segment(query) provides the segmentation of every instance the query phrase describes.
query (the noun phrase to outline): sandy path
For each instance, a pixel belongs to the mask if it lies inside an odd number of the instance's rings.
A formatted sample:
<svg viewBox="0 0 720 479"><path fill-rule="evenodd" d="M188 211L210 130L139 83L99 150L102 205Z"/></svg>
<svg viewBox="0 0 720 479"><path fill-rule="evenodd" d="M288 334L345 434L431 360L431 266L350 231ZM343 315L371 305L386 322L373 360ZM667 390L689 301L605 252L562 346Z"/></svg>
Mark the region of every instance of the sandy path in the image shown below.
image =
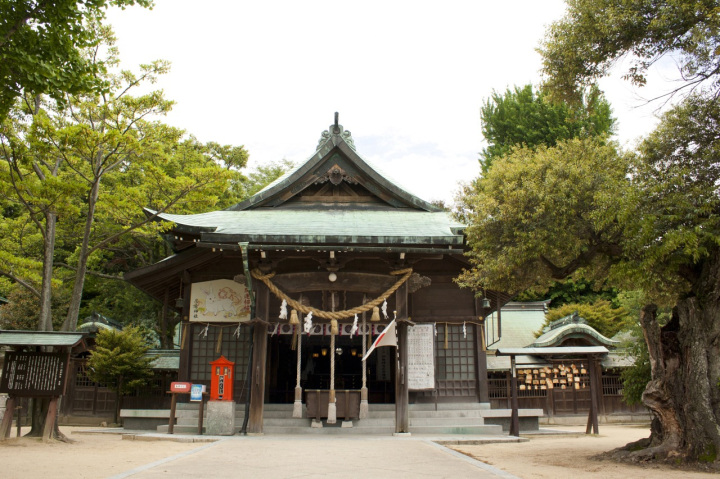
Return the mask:
<svg viewBox="0 0 720 479"><path fill-rule="evenodd" d="M557 436L530 436L530 441L523 443L488 444L476 446L450 446L459 451L523 479L549 478L630 479L684 478L691 479L707 478L720 479L720 474L696 473L663 467L651 466L644 467L592 460L591 456L607 451L648 435L648 427L618 426L600 426L600 436L584 436L584 427L552 427L568 434ZM202 443L184 443L169 441L140 441L124 440L117 434L71 434L84 428L61 427L62 431L77 442L70 444L57 442L43 443L38 439L14 438L0 443L0 479L67 478L98 478L112 476L170 457L207 446ZM253 441L254 447L266 447L268 442L279 441L283 444L268 451L283 450L285 454L276 458L299 453L305 448L326 450L331 444L336 444L338 438L328 437L329 444L322 444L323 439L306 437L299 441L287 436L266 436L257 441L244 437L241 441ZM164 476L163 471L189 461L198 461L200 457L212 453L213 449L167 463L172 467L152 468L146 475ZM272 470L264 477L287 477L287 471L283 472L281 459L264 465ZM417 445L409 444L406 438L398 446L423 449L429 446L418 437L414 437L409 441ZM243 443L239 441L224 445L229 449L244 448ZM362 447L362 438L354 438L352 447ZM361 461L367 469L367 457ZM353 456L344 455L347 461Z"/></svg>
<svg viewBox="0 0 720 479"><path fill-rule="evenodd" d="M720 474L697 473L655 466L634 466L590 459L594 455L611 450L636 440L650 436L648 427L630 426L613 426L601 425L599 436L585 436L583 427L555 427L551 429L566 431L569 435L553 436L528 436L531 441L518 444L490 444L478 446L451 446L456 450L524 479L586 478L591 479L636 479L679 478L694 479L707 478L720 479Z"/></svg>
<svg viewBox="0 0 720 479"><path fill-rule="evenodd" d="M16 439L14 428L9 440L0 443L0 479L62 478L98 478L111 476L166 457L203 446L201 443L184 443L165 441L129 441L116 434L72 434L73 431L83 429L74 427L61 427L60 430L76 442L70 444L56 441L45 443L38 439L22 438ZM23 433L30 429L24 428Z"/></svg>

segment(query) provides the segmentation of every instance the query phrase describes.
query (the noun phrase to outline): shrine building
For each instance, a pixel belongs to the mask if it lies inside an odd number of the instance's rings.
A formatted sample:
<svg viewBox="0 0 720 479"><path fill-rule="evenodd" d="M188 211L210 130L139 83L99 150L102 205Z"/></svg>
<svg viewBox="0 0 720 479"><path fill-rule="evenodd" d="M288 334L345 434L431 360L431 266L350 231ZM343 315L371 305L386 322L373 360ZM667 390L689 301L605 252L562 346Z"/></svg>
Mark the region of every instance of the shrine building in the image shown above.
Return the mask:
<svg viewBox="0 0 720 479"><path fill-rule="evenodd" d="M459 288L454 280L469 264L463 254L467 249L464 228L448 212L414 195L393 182L359 155L349 132L336 122L323 132L313 156L248 199L224 210L188 215L158 214L158 219L174 223L167 235L175 254L158 263L125 275L128 281L182 314L179 381L211 385L210 362L224 356L236 366L232 386L236 403L249 404L247 432L263 433L263 418L266 405L286 404L287 417L311 417L329 423L345 418L362 420L375 405L395 404L397 432L408 432L407 409L411 404L436 403L489 404L484 317L497 318L499 308L511 298L497 291L474 291ZM399 348L379 347L363 362L363 354L394 318Z"/></svg>

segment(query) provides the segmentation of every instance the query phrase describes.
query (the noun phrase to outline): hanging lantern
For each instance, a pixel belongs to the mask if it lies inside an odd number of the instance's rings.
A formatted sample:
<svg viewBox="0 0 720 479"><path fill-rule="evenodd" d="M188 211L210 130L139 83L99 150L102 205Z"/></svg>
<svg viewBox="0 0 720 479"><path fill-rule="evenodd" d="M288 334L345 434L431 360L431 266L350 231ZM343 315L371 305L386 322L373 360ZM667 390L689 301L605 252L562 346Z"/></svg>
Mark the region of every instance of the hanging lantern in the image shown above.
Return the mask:
<svg viewBox="0 0 720 479"><path fill-rule="evenodd" d="M296 310L294 308L291 312L289 323L289 324L294 325L298 325L300 324L298 315Z"/></svg>
<svg viewBox="0 0 720 479"><path fill-rule="evenodd" d="M371 318L371 322L378 322L380 321L379 308L377 307L373 307L373 310Z"/></svg>
<svg viewBox="0 0 720 479"><path fill-rule="evenodd" d="M330 325L330 331L332 335L337 335L339 331L338 328L338 322L336 319L332 319Z"/></svg>

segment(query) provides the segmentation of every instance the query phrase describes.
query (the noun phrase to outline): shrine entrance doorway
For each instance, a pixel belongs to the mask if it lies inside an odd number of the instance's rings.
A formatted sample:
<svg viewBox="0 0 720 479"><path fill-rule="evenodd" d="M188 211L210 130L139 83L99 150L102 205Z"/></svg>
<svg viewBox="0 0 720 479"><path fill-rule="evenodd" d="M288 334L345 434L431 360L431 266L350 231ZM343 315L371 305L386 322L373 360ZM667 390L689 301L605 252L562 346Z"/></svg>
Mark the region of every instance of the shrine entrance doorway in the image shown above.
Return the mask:
<svg viewBox="0 0 720 479"><path fill-rule="evenodd" d="M271 403L293 403L297 372L297 350L293 350L292 335L277 334L269 337L268 361L267 366L268 387L266 400ZM302 334L301 385L304 391L310 389L330 389L330 340L329 336ZM369 403L394 403L395 393L395 370L393 361L395 357L395 348L385 347L376 349L366 361L368 396ZM362 344L363 336L336 336L335 341L335 389L361 390L362 385Z"/></svg>

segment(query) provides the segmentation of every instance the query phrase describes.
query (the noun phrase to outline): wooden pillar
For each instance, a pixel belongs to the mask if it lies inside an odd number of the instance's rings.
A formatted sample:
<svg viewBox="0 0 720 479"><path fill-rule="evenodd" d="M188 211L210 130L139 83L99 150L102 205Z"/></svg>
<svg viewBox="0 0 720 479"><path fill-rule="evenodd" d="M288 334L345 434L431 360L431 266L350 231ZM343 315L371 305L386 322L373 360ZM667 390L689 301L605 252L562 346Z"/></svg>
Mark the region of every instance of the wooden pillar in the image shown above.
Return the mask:
<svg viewBox="0 0 720 479"><path fill-rule="evenodd" d="M174 434L174 428L176 411L177 397L177 393L171 393L171 404L167 435L168 434Z"/></svg>
<svg viewBox="0 0 720 479"><path fill-rule="evenodd" d="M191 290L192 286L191 281L188 274L187 283L183 285L183 306L181 316L181 342L180 359L178 373L178 381L191 382L191 363L190 359L192 354L192 323L189 323Z"/></svg>
<svg viewBox="0 0 720 479"><path fill-rule="evenodd" d="M168 323L167 319L170 299L170 290L169 286L165 288L163 303L160 315L160 344L162 349L171 349L168 345Z"/></svg>
<svg viewBox="0 0 720 479"><path fill-rule="evenodd" d="M397 357L397 368L395 384L395 433L409 433L409 393L407 377L407 363L408 359L407 348L408 343L407 338L408 323L404 321L397 323L396 329L398 342Z"/></svg>
<svg viewBox="0 0 720 479"><path fill-rule="evenodd" d="M487 375L487 359L484 334L484 320L482 325L474 325L475 329L476 347L476 378L478 386L477 389L478 398L479 402L484 403L489 402L488 373Z"/></svg>
<svg viewBox="0 0 720 479"><path fill-rule="evenodd" d="M586 430L586 434L590 434L591 429L592 427L593 434L599 434L598 417L598 402L597 398L598 384L596 373L597 369L596 358L588 358L589 365L590 385L591 407L589 413Z"/></svg>
<svg viewBox="0 0 720 479"><path fill-rule="evenodd" d="M396 308L398 321L396 325L396 330L398 343L397 354L397 367L395 385L395 403L396 407L395 428L395 433L409 433L409 392L407 372L408 354L408 310L407 306L408 292L408 286L406 281L396 292Z"/></svg>
<svg viewBox="0 0 720 479"><path fill-rule="evenodd" d="M263 434L263 424L267 347L268 340L267 335L267 327L269 316L269 291L266 285L258 281L253 286L256 293L256 315L253 331L252 377L250 388L250 405L248 426L247 430L249 434Z"/></svg>
<svg viewBox="0 0 720 479"><path fill-rule="evenodd" d="M10 432L12 424L12 420L16 406L17 400L15 397L11 396L7 399L4 415L0 424L0 442L6 439L10 436Z"/></svg>
<svg viewBox="0 0 720 479"><path fill-rule="evenodd" d="M516 361L515 356L514 355L510 357L511 361L511 409L512 407L510 426L509 434L512 436L519 436L519 416L518 393Z"/></svg>

